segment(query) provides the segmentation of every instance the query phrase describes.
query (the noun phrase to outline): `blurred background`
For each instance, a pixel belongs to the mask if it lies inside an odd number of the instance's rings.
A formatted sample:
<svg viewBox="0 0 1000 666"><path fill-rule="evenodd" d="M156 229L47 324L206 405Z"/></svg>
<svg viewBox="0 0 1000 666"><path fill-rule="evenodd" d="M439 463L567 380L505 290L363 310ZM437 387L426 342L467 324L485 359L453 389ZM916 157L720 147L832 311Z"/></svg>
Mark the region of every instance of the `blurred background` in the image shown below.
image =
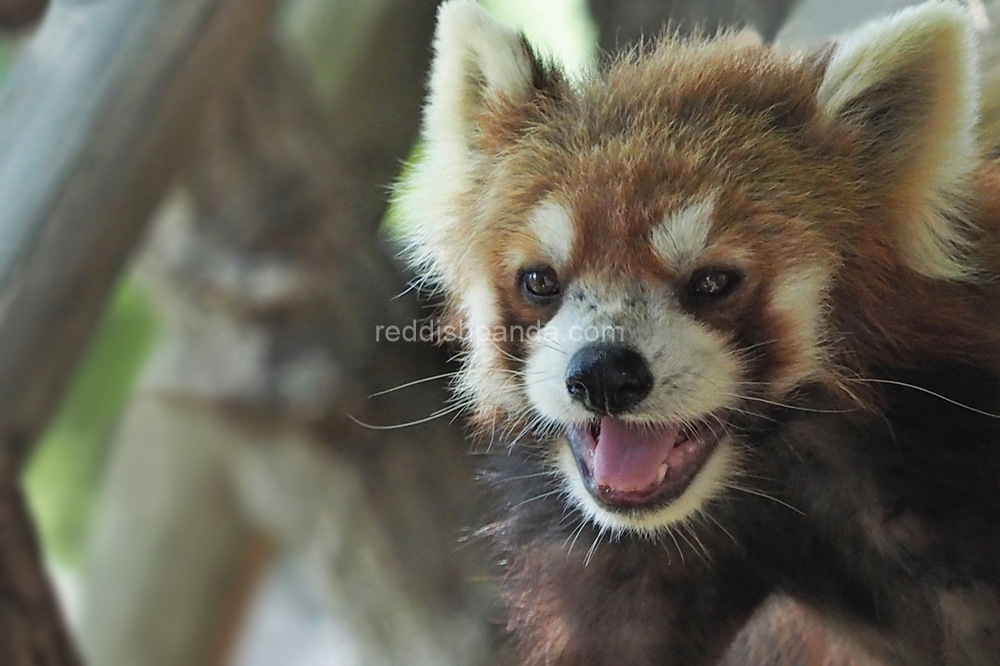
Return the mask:
<svg viewBox="0 0 1000 666"><path fill-rule="evenodd" d="M395 263L387 189L414 148L437 2L425 0L55 0L40 19L45 2L0 0L0 23L9 24L0 47L0 411L9 468L19 474L60 604L80 651L92 666L304 666L506 664L490 554L475 536L480 498L473 485L476 463L446 397L447 352L418 344L375 344L375 325L408 322L424 313L406 289L407 277ZM908 3L890 0L481 0L497 17L524 30L533 45L578 76L599 58L672 21L682 30L748 23L780 44L813 43ZM346 415L365 423L400 428L364 429Z"/></svg>

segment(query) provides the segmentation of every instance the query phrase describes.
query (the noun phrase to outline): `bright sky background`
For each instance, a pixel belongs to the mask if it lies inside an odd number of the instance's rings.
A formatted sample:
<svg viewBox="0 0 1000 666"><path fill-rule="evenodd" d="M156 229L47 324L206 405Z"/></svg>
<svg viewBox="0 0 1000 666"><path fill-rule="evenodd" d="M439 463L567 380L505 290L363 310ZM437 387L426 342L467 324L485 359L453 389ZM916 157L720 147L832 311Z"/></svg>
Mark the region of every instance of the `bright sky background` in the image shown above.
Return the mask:
<svg viewBox="0 0 1000 666"><path fill-rule="evenodd" d="M536 49L544 56L551 56L564 65L568 73L577 74L592 62L596 51L596 32L584 0L479 0L496 18L522 30Z"/></svg>

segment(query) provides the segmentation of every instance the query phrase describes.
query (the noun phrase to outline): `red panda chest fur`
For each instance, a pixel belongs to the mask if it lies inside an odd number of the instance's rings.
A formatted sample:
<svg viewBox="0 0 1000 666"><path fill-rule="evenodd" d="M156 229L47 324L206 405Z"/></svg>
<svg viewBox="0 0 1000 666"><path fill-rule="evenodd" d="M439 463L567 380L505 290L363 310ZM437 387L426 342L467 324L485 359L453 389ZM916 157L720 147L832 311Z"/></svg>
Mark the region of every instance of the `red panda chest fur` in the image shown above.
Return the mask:
<svg viewBox="0 0 1000 666"><path fill-rule="evenodd" d="M449 0L440 9L422 155L396 193L410 261L457 331L464 362L454 387L495 459L487 472L499 509L488 527L505 562L509 627L530 666L851 663L1000 665L1000 364L995 282L1000 259L1000 168L980 155L975 39L966 9L943 0L902 11L816 53L783 53L743 33L688 40L668 36L577 83L539 61L521 35L496 22L471 0Z"/></svg>

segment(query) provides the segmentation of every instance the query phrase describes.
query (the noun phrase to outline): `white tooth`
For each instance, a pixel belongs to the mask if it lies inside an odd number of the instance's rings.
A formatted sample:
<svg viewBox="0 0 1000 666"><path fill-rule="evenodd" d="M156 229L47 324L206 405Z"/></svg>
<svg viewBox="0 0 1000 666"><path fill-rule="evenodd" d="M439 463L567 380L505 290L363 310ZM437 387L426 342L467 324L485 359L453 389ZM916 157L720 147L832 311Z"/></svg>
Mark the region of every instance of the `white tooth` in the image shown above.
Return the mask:
<svg viewBox="0 0 1000 666"><path fill-rule="evenodd" d="M657 484L662 483L666 476L669 470L669 466L666 462L659 467L658 471Z"/></svg>

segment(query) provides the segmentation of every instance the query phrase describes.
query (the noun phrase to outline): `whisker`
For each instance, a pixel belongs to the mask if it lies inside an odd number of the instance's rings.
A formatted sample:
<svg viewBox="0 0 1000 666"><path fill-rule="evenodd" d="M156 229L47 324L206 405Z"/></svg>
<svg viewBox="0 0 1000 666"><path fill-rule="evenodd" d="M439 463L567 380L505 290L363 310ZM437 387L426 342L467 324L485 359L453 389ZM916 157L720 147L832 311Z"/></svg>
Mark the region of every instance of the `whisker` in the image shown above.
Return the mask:
<svg viewBox="0 0 1000 666"><path fill-rule="evenodd" d="M770 344L774 344L780 341L779 339L772 339L765 341L761 342L745 347L739 348L738 351L742 352L751 351L760 347L765 346Z"/></svg>
<svg viewBox="0 0 1000 666"><path fill-rule="evenodd" d="M564 492L563 488L559 488L554 490L534 496L517 504L509 509L512 511L517 509L531 502Z"/></svg>
<svg viewBox="0 0 1000 666"><path fill-rule="evenodd" d="M656 543L662 546L668 556L668 568L672 563L672 557L669 549L669 545L662 537L662 535L657 535L655 538Z"/></svg>
<svg viewBox="0 0 1000 666"><path fill-rule="evenodd" d="M490 342L493 347L507 358L516 362L521 363L525 363L525 359L520 358L508 352L500 347L495 341L491 339Z"/></svg>
<svg viewBox="0 0 1000 666"><path fill-rule="evenodd" d="M400 390L424 383L458 375L458 372L450 372L412 381L387 389L370 394L368 399L384 395Z"/></svg>
<svg viewBox="0 0 1000 666"><path fill-rule="evenodd" d="M806 516L804 512L790 504L768 494L763 492L732 484L721 484L727 488L770 500L788 508L801 515Z"/></svg>
<svg viewBox="0 0 1000 666"><path fill-rule="evenodd" d="M409 293L418 289L420 287L416 281L410 281L406 286L404 290L390 299L392 301L398 300L398 299L403 297Z"/></svg>
<svg viewBox="0 0 1000 666"><path fill-rule="evenodd" d="M571 534L572 540L569 545L567 552L567 558L571 554L572 550L576 543L586 526L588 522L586 518L581 518L579 527ZM569 541L569 536L566 540Z"/></svg>
<svg viewBox="0 0 1000 666"><path fill-rule="evenodd" d="M455 412L461 411L464 407L463 405L457 405L437 412L427 417L406 423L387 425L376 425L363 422L349 414L346 415L349 419L358 425L371 430L392 430L419 425L442 417Z"/></svg>
<svg viewBox="0 0 1000 666"><path fill-rule="evenodd" d="M680 556L683 565L687 564L686 563L683 551L678 542L673 529L667 527L666 533L670 536Z"/></svg>
<svg viewBox="0 0 1000 666"><path fill-rule="evenodd" d="M704 516L710 520L724 532L732 541L735 545L739 545L735 537L716 519L707 511L703 511L699 514Z"/></svg>
<svg viewBox="0 0 1000 666"><path fill-rule="evenodd" d="M593 556L596 552L598 546L603 537L604 533L602 529L597 535L592 545L588 551L584 559L584 567L588 566Z"/></svg>
<svg viewBox="0 0 1000 666"><path fill-rule="evenodd" d="M739 394L724 394L734 398L759 402L770 405L799 411L815 413L836 414L849 413L855 411L855 409L845 410L835 410L805 407L773 401L757 397Z"/></svg>
<svg viewBox="0 0 1000 666"><path fill-rule="evenodd" d="M505 368L497 368L493 371L518 376L525 376L527 373L523 371L514 370Z"/></svg>
<svg viewBox="0 0 1000 666"><path fill-rule="evenodd" d="M546 342L544 337L538 336L533 342L539 345L562 354L564 356L569 355L566 351Z"/></svg>
<svg viewBox="0 0 1000 666"><path fill-rule="evenodd" d="M728 430L726 426L726 422L720 417L713 412L709 414L719 425L724 435L728 439L732 439L732 437Z"/></svg>
<svg viewBox="0 0 1000 666"><path fill-rule="evenodd" d="M696 548L694 552L705 555L701 558L706 564L710 564L711 559L711 555L694 530L690 525L685 522L680 524L680 527L687 531L699 546L701 550L700 553Z"/></svg>
<svg viewBox="0 0 1000 666"><path fill-rule="evenodd" d="M681 538L691 549L703 562L707 563L703 556L698 550L686 536L683 530L678 529L677 532ZM683 524L678 525L683 527Z"/></svg>
<svg viewBox="0 0 1000 666"><path fill-rule="evenodd" d="M898 386L919 391L942 400L953 405L990 418L1000 419L1000 415L984 411L965 404L920 386L899 381L883 379L859 378L848 378L847 381L854 381L864 383L875 383Z"/></svg>
<svg viewBox="0 0 1000 666"><path fill-rule="evenodd" d="M542 472L512 477L507 477L494 481L494 483L505 483L534 478L549 476L550 477L557 475L556 469Z"/></svg>

